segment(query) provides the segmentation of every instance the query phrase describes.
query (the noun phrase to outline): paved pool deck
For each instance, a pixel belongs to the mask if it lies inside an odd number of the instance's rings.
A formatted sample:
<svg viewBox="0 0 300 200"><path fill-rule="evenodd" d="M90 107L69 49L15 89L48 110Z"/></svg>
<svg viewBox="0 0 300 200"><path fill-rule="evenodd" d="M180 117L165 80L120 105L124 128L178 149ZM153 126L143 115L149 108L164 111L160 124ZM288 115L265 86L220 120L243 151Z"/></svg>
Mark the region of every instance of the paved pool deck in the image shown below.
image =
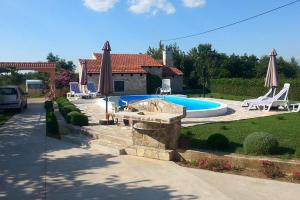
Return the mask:
<svg viewBox="0 0 300 200"><path fill-rule="evenodd" d="M185 127L203 124L214 123L225 122L241 120L254 118L263 117L281 114L286 113L286 111L270 111L250 110L250 111L246 108L241 106L243 102L239 101L227 100L222 99L206 98L196 98L194 99L207 100L217 102L228 105L228 110L226 114L220 116L203 118L184 118L182 121L182 126Z"/></svg>
<svg viewBox="0 0 300 200"><path fill-rule="evenodd" d="M247 119L254 118L263 117L281 114L286 113L286 111L272 111L266 112L268 111L252 110L250 111L246 108L241 106L242 102L238 101L220 99L206 98L196 98L194 99L207 100L217 102L228 105L228 110L226 114L221 116L201 118L186 118L182 119L182 126L185 127L204 124L213 123L226 122ZM92 123L98 123L99 119L105 117L104 110L96 103L98 99L93 99L85 100L81 99L74 102L79 108L89 116Z"/></svg>
<svg viewBox="0 0 300 200"><path fill-rule="evenodd" d="M137 199L150 200L165 200L169 199L182 200L192 199L215 200L298 200L300 195L300 185L276 181L218 173L197 169L185 168L171 162L128 156L114 156L106 154L102 154L97 151L89 149L83 149L76 145L55 139L46 137L45 128L45 114L42 101L30 102L27 110L12 117L4 126L0 127L0 199L20 199L24 200L41 199L57 200L62 199L88 199L95 200L116 199L133 200Z"/></svg>

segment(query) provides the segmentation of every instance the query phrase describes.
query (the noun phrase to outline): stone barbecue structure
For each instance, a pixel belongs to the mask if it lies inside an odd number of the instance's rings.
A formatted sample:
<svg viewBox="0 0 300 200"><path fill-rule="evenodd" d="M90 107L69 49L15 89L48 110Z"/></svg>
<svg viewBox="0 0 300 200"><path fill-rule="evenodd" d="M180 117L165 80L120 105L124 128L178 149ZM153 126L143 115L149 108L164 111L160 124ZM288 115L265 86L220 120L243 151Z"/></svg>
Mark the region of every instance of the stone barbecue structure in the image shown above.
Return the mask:
<svg viewBox="0 0 300 200"><path fill-rule="evenodd" d="M172 50L169 48L163 51L163 64L148 55L144 54L111 54L111 58L113 78L113 88L114 90L113 95L118 95L116 96L131 94L147 94L147 84L152 84L147 82L147 75L149 74L156 75L162 79L170 79L171 83L172 93L181 93L183 85L183 74L177 67L173 66L173 61ZM80 67L80 72L84 63L87 67L88 73L88 80L93 82L98 86L102 54L98 53L94 53L91 59L79 59Z"/></svg>
<svg viewBox="0 0 300 200"><path fill-rule="evenodd" d="M132 131L133 145L126 148L126 153L130 155L138 156L156 159L165 160L172 160L174 155L174 151L177 147L181 129L181 119L186 116L186 111L184 107L173 104L165 101L161 99L147 99L149 100L140 101L130 105L135 112L129 112L127 111L115 113L114 116L122 120L128 120L130 125L132 126Z"/></svg>

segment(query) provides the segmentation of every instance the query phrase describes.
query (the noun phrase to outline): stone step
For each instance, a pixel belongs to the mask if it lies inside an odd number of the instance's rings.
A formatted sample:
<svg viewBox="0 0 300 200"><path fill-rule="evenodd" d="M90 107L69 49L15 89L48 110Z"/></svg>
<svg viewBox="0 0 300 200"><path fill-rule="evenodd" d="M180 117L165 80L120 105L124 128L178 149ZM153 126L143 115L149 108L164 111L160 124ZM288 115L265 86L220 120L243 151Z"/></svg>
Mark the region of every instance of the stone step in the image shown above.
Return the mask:
<svg viewBox="0 0 300 200"><path fill-rule="evenodd" d="M81 148L90 149L98 151L100 153L114 155L122 155L126 154L125 151L125 146L112 143L109 143L109 141L102 141L93 139L88 137L84 135L78 135L70 134L68 135L63 135L62 137L62 141L78 145L80 145Z"/></svg>
<svg viewBox="0 0 300 200"><path fill-rule="evenodd" d="M122 155L126 154L125 149L125 147L120 145L112 144L98 140L93 140L89 142L89 145L90 149L96 150L100 152L101 153L113 155Z"/></svg>
<svg viewBox="0 0 300 200"><path fill-rule="evenodd" d="M87 135L93 138L94 140L101 141L104 143L114 144L124 146L129 146L133 144L131 133L130 132L130 136L129 136L128 130L112 130L109 131L103 130L96 129L98 130L93 129L89 129ZM117 133L114 132L119 132Z"/></svg>
<svg viewBox="0 0 300 200"><path fill-rule="evenodd" d="M90 141L92 141L92 138L87 137L87 136L76 134L77 135L73 134L69 134L67 135L63 135L61 136L61 140L66 142L75 144L79 145L83 148L89 148L90 144L89 146Z"/></svg>
<svg viewBox="0 0 300 200"><path fill-rule="evenodd" d="M125 153L128 155L143 157L160 160L169 161L173 160L174 156L174 150L161 149L148 147L141 146L135 145L130 146L125 148Z"/></svg>
<svg viewBox="0 0 300 200"><path fill-rule="evenodd" d="M106 134L112 135L118 137L122 136L120 137L131 138L132 136L132 131L131 127L121 126L114 126L116 125L110 126L103 126L99 125L97 126L91 126L87 127L87 130L91 131L90 132Z"/></svg>
<svg viewBox="0 0 300 200"><path fill-rule="evenodd" d="M105 142L110 144L114 144L124 146L129 146L133 144L133 142L132 138L128 139L127 138L117 137L106 134L102 134L96 133L98 134L93 134L92 138L95 140Z"/></svg>

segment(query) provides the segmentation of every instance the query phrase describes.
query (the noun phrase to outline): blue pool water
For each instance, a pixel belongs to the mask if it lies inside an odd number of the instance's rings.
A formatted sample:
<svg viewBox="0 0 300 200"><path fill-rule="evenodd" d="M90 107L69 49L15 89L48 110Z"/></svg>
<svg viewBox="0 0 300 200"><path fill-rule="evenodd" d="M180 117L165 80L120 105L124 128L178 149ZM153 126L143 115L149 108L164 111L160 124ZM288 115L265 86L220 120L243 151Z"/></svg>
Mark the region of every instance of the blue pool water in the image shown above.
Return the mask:
<svg viewBox="0 0 300 200"><path fill-rule="evenodd" d="M169 102L180 105L186 107L187 110L201 110L217 108L221 106L220 104L214 102L199 100L182 97L174 96L151 95L150 95L130 95L126 96L121 96L119 100L119 106L124 106L129 103L137 101L139 101L152 98L158 98L163 99Z"/></svg>

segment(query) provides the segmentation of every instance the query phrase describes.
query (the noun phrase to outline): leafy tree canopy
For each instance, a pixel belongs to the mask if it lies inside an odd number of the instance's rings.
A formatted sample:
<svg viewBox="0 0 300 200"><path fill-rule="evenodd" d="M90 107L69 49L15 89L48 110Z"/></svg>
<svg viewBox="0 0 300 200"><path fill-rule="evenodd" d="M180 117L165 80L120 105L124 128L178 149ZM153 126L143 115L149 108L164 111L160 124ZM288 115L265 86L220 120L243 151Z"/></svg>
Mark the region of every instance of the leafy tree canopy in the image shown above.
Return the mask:
<svg viewBox="0 0 300 200"><path fill-rule="evenodd" d="M56 70L59 71L63 70L72 71L72 72L74 71L76 67L72 61L66 61L66 60L61 58L57 55L55 55L51 52L50 52L47 57L47 61L50 63L56 63Z"/></svg>
<svg viewBox="0 0 300 200"><path fill-rule="evenodd" d="M269 56L263 56L260 58L254 55L235 55L237 54L228 55L221 53L214 49L213 49L211 44L201 44L191 49L186 53L179 48L175 43L166 47L172 47L175 67L176 66L184 72L184 85L189 88L197 88L204 85L205 83L209 82L209 79L224 78L263 78L265 77L269 61ZM288 61L279 56L277 60L279 76L283 78L297 78L300 73L300 68L295 58L292 58ZM162 59L163 44L159 44L158 48L152 47L148 47L147 54L158 60Z"/></svg>

